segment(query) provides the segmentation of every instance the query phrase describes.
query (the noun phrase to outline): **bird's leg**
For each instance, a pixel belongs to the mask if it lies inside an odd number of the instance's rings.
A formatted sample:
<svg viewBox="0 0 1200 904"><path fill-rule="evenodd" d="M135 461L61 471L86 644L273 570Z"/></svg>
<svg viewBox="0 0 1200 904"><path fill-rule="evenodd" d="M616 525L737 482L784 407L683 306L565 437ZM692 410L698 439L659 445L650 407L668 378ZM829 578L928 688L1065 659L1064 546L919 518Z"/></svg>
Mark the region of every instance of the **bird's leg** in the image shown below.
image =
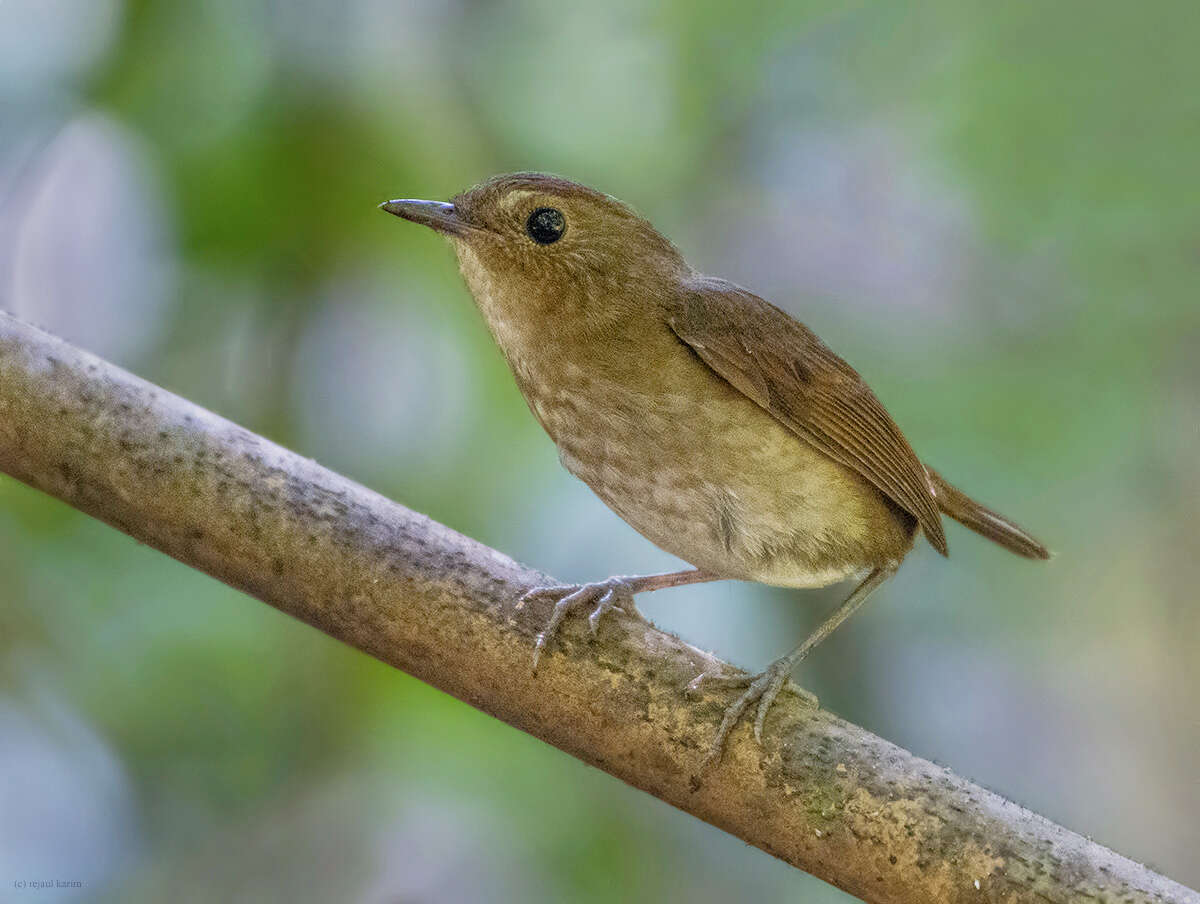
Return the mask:
<svg viewBox="0 0 1200 904"><path fill-rule="evenodd" d="M552 598L556 600L552 615L544 630L539 634L535 645L533 665L535 672L541 653L554 637L567 615L579 609L593 607L588 619L590 632L595 636L602 616L613 609L620 609L646 622L633 600L635 594L690 584L718 580L720 576L696 569L641 576L615 576L595 583L535 587L521 597L518 606L535 599Z"/></svg>
<svg viewBox="0 0 1200 904"><path fill-rule="evenodd" d="M774 662L760 674L751 676L720 677L702 673L689 683L687 690L694 693L705 687L746 687L745 691L726 711L707 755L701 767L701 771L719 760L728 736L747 709L756 702L758 703L754 732L756 740L761 744L764 721L774 701L787 682L796 665L804 659L813 648L826 638L864 603L873 591L895 573L898 563L876 568L863 580L842 604L797 648Z"/></svg>

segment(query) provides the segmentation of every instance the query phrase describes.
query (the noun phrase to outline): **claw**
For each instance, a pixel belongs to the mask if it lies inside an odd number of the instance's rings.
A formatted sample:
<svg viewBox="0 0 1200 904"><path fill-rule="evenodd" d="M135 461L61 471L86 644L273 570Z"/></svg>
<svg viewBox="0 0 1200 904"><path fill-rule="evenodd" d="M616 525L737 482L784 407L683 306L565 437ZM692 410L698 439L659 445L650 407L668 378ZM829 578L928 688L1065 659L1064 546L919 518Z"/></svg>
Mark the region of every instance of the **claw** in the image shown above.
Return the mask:
<svg viewBox="0 0 1200 904"><path fill-rule="evenodd" d="M686 685L685 692L693 696L701 694L706 690L717 689L733 689L746 687L752 682L753 677L746 674L735 675L731 676L719 674L713 671L706 671L700 673Z"/></svg>
<svg viewBox="0 0 1200 904"><path fill-rule="evenodd" d="M555 595L567 594L580 589L581 585L550 585L548 586L541 586L533 588L524 593L518 600L516 604L517 609L523 608L526 603L536 600L542 597Z"/></svg>
<svg viewBox="0 0 1200 904"><path fill-rule="evenodd" d="M709 752L701 765L701 772L719 759L728 736L747 708L755 702L759 703L753 727L755 738L760 743L766 717L777 696L786 685L792 670L807 656L809 652L860 607L875 589L896 571L896 562L874 568L844 602L819 625L799 647L774 662L763 672L747 681L748 688L726 711ZM705 676L701 675L690 684L689 688L698 687ZM800 691L815 704L817 699L806 692Z"/></svg>
<svg viewBox="0 0 1200 904"><path fill-rule="evenodd" d="M532 665L532 671L536 675L541 654L546 644L546 636L544 632L538 635L535 642Z"/></svg>
<svg viewBox="0 0 1200 904"><path fill-rule="evenodd" d="M588 617L589 632L593 638L597 635L600 620L604 614L615 608L619 608L615 602L615 590L609 589L600 599L594 610Z"/></svg>
<svg viewBox="0 0 1200 904"><path fill-rule="evenodd" d="M519 600L518 607L531 600L558 596L550 619L545 628L538 636L534 647L533 668L535 674L542 653L553 639L566 617L574 611L595 604L593 611L588 616L589 633L594 637L598 632L600 621L605 614L615 609L620 609L641 616L633 602L633 592L624 578L610 578L604 581L586 584L539 587L527 591Z"/></svg>
<svg viewBox="0 0 1200 904"><path fill-rule="evenodd" d="M765 719L770 709L789 676L787 671L777 671L764 689L759 699L756 717L753 728L755 737L757 743L762 744L762 732Z"/></svg>
<svg viewBox="0 0 1200 904"><path fill-rule="evenodd" d="M751 705L758 703L753 729L756 742L761 744L765 719L778 696L787 685L794 663L785 658L774 663L763 672L753 676L743 674L734 676L715 675L710 672L702 672L687 685L686 692L693 694L699 693L702 688L746 688L744 692L727 708L708 752L700 767L701 774L720 760L729 735ZM796 688L801 698L815 707L820 706L816 696L802 689Z"/></svg>

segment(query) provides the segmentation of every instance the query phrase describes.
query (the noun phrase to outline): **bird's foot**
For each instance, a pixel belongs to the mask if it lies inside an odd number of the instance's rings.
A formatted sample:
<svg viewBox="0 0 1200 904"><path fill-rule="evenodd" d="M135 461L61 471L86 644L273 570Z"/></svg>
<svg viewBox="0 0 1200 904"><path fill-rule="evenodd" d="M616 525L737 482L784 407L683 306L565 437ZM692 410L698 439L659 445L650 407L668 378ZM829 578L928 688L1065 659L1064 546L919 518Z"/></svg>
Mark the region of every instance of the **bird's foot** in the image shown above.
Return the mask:
<svg viewBox="0 0 1200 904"><path fill-rule="evenodd" d="M719 675L704 671L690 682L686 689L689 694L697 694L709 689L745 689L735 702L727 708L709 750L700 768L701 773L720 759L729 735L748 708L757 702L757 711L753 728L756 741L761 744L765 718L780 692L786 687L791 673L797 663L797 659L789 655L776 660L764 671L756 675L745 674L733 676ZM794 687L794 691L808 704L815 708L819 707L819 698L802 688Z"/></svg>
<svg viewBox="0 0 1200 904"><path fill-rule="evenodd" d="M536 599L552 598L556 600L552 615L544 630L537 636L533 659L533 668L536 673L541 654L556 634L568 615L581 609L593 608L588 617L589 630L593 638L597 633L600 621L607 612L618 609L642 621L647 621L634 603L634 589L628 578L612 577L599 582L569 585L558 585L533 588L522 596L517 606Z"/></svg>

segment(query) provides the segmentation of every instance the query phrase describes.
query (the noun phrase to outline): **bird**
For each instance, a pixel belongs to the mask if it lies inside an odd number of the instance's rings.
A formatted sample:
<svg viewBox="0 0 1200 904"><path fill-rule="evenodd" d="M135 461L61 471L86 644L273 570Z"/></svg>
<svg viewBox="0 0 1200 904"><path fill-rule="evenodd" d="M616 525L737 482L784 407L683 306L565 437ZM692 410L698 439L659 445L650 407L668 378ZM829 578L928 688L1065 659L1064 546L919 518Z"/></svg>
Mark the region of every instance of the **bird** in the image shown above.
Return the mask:
<svg viewBox="0 0 1200 904"><path fill-rule="evenodd" d="M921 533L939 554L949 555L942 514L1028 559L1048 559L1046 547L1014 522L970 498L922 461L860 374L790 314L738 285L695 271L672 242L628 205L609 195L553 174L521 172L491 177L445 202L409 199L385 201L382 210L434 230L451 241L464 280L533 415L557 446L561 464L646 539L692 566L682 571L532 588L521 600L551 599L554 609L534 648L534 667L567 616L586 611L593 636L603 615L617 608L638 616L635 594L728 578L792 588L816 588L855 578L850 595L802 643L755 675L698 674L688 687L742 690L725 711L703 765L719 761L729 735L750 708L755 706L754 737L761 743L766 716L798 664L893 575Z"/></svg>

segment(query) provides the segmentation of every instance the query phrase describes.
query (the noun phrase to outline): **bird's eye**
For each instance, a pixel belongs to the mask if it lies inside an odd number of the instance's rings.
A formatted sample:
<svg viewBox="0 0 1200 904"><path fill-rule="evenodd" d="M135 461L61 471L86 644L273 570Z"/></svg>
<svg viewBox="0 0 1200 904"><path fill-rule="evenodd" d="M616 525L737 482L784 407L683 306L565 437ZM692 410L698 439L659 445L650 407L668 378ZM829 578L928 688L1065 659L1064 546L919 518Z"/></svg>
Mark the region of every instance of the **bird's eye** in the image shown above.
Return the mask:
<svg viewBox="0 0 1200 904"><path fill-rule="evenodd" d="M536 242L543 245L552 244L561 238L565 230L565 220L562 213L557 209L546 207L542 207L534 210L529 217L526 224L527 233Z"/></svg>

